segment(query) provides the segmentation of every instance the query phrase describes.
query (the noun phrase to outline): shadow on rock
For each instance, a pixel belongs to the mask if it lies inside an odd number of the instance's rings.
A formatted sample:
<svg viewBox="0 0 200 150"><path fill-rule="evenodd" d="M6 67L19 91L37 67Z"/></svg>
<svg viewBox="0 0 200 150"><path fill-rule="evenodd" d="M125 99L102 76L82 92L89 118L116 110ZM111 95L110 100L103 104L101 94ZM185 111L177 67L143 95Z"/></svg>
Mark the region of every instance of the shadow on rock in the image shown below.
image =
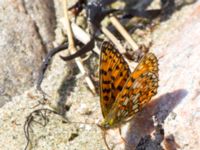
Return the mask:
<svg viewBox="0 0 200 150"><path fill-rule="evenodd" d="M128 131L126 135L126 139L127 143L125 147L125 150L130 150L135 148L132 147L135 147L137 145L141 138L145 136L145 135L149 135L155 130L154 123L152 117L155 116L160 123L164 123L165 118L166 119L170 112L172 112L174 108L178 105L187 94L187 91L183 89L180 89L170 93L167 93L152 101L148 104L146 106L141 113L138 113L134 119L130 122L130 125ZM130 148L130 144L131 146L132 148Z"/></svg>

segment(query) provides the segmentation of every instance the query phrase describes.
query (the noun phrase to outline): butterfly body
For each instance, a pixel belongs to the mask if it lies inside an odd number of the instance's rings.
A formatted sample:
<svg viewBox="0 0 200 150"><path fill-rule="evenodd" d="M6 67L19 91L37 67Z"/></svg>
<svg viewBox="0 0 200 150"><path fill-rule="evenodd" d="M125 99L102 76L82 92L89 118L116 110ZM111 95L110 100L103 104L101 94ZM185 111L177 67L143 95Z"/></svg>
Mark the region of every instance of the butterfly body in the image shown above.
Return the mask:
<svg viewBox="0 0 200 150"><path fill-rule="evenodd" d="M143 108L157 92L158 86L158 61L156 57L153 53L148 53L143 56L135 70L131 73L128 65L122 56L114 46L108 42L104 42L101 49L100 64L100 101L102 112L104 119L100 126L105 129L116 127L121 124L128 121L135 116L135 114Z"/></svg>

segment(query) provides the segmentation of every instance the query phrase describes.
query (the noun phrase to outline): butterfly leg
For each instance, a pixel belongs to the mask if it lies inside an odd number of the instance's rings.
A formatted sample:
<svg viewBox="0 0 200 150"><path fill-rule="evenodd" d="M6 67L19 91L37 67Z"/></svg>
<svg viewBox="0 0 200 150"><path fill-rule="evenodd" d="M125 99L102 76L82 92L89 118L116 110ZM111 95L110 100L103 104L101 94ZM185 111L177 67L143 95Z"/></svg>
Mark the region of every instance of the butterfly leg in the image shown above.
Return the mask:
<svg viewBox="0 0 200 150"><path fill-rule="evenodd" d="M123 136L122 137L122 132L121 127L117 128L119 129L120 136L124 143L127 144L127 142Z"/></svg>
<svg viewBox="0 0 200 150"><path fill-rule="evenodd" d="M105 144L108 150L112 150L109 146L106 139L106 131L104 129L102 132L102 136Z"/></svg>
<svg viewBox="0 0 200 150"><path fill-rule="evenodd" d="M129 147L129 149L133 149L133 146L129 144L128 143L126 139L122 136L122 132L121 127L117 128L119 129L120 136L122 140L125 144L125 145Z"/></svg>

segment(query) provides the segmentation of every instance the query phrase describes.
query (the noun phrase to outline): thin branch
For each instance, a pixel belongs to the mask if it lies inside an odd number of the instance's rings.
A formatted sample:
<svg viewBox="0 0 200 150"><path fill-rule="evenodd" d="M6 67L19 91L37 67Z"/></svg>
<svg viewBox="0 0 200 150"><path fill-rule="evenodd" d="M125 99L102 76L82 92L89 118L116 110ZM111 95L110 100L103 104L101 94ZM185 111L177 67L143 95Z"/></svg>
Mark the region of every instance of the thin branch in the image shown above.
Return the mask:
<svg viewBox="0 0 200 150"><path fill-rule="evenodd" d="M69 50L71 54L73 54L77 51L75 45L74 46L74 41L71 27L68 14L67 7L67 0L63 0L63 5L65 20L66 21L67 33L69 45ZM86 72L82 63L80 57L76 58L75 57L75 61L81 73L84 75L86 74ZM89 76L86 76L85 79L90 89L93 93L97 93L95 91L95 88Z"/></svg>
<svg viewBox="0 0 200 150"><path fill-rule="evenodd" d="M120 52L121 53L125 53L126 51L122 45L121 45L119 41L106 27L102 27L101 29L104 34L111 40Z"/></svg>
<svg viewBox="0 0 200 150"><path fill-rule="evenodd" d="M121 24L116 17L112 15L110 18L110 20L113 25L128 42L131 46L133 50L137 50L139 47L138 46L133 40L129 34L126 30Z"/></svg>
<svg viewBox="0 0 200 150"><path fill-rule="evenodd" d="M76 39L83 43L83 44L87 44L91 39L89 34L84 31L84 30L74 23L72 21L71 25L73 32L74 35ZM96 45L93 49L93 51L97 53L99 55L100 55L100 51L98 47Z"/></svg>
<svg viewBox="0 0 200 150"><path fill-rule="evenodd" d="M67 33L68 39L69 47L68 47L70 51L70 53L74 53L76 51L75 48L74 44L73 35L69 19L68 13L67 9L68 11L67 6L67 0L63 0L63 7L64 13L65 21L67 28Z"/></svg>
<svg viewBox="0 0 200 150"><path fill-rule="evenodd" d="M57 53L64 50L68 47L68 43L65 44L60 46L49 51L44 60L43 61L43 62L39 70L39 73L37 81L36 88L40 91L45 95L45 92L42 90L41 85L42 81L44 77L44 74L49 64L52 57Z"/></svg>

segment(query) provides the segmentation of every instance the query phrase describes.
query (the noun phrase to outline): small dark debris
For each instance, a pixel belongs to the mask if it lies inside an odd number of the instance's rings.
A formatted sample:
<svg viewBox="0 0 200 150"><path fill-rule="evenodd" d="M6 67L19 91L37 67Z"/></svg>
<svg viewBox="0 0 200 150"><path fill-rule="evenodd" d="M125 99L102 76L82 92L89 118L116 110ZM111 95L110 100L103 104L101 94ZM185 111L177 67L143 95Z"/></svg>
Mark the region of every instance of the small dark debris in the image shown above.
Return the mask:
<svg viewBox="0 0 200 150"><path fill-rule="evenodd" d="M69 139L68 140L68 141L72 141L73 140L77 137L78 137L78 133L72 133Z"/></svg>

